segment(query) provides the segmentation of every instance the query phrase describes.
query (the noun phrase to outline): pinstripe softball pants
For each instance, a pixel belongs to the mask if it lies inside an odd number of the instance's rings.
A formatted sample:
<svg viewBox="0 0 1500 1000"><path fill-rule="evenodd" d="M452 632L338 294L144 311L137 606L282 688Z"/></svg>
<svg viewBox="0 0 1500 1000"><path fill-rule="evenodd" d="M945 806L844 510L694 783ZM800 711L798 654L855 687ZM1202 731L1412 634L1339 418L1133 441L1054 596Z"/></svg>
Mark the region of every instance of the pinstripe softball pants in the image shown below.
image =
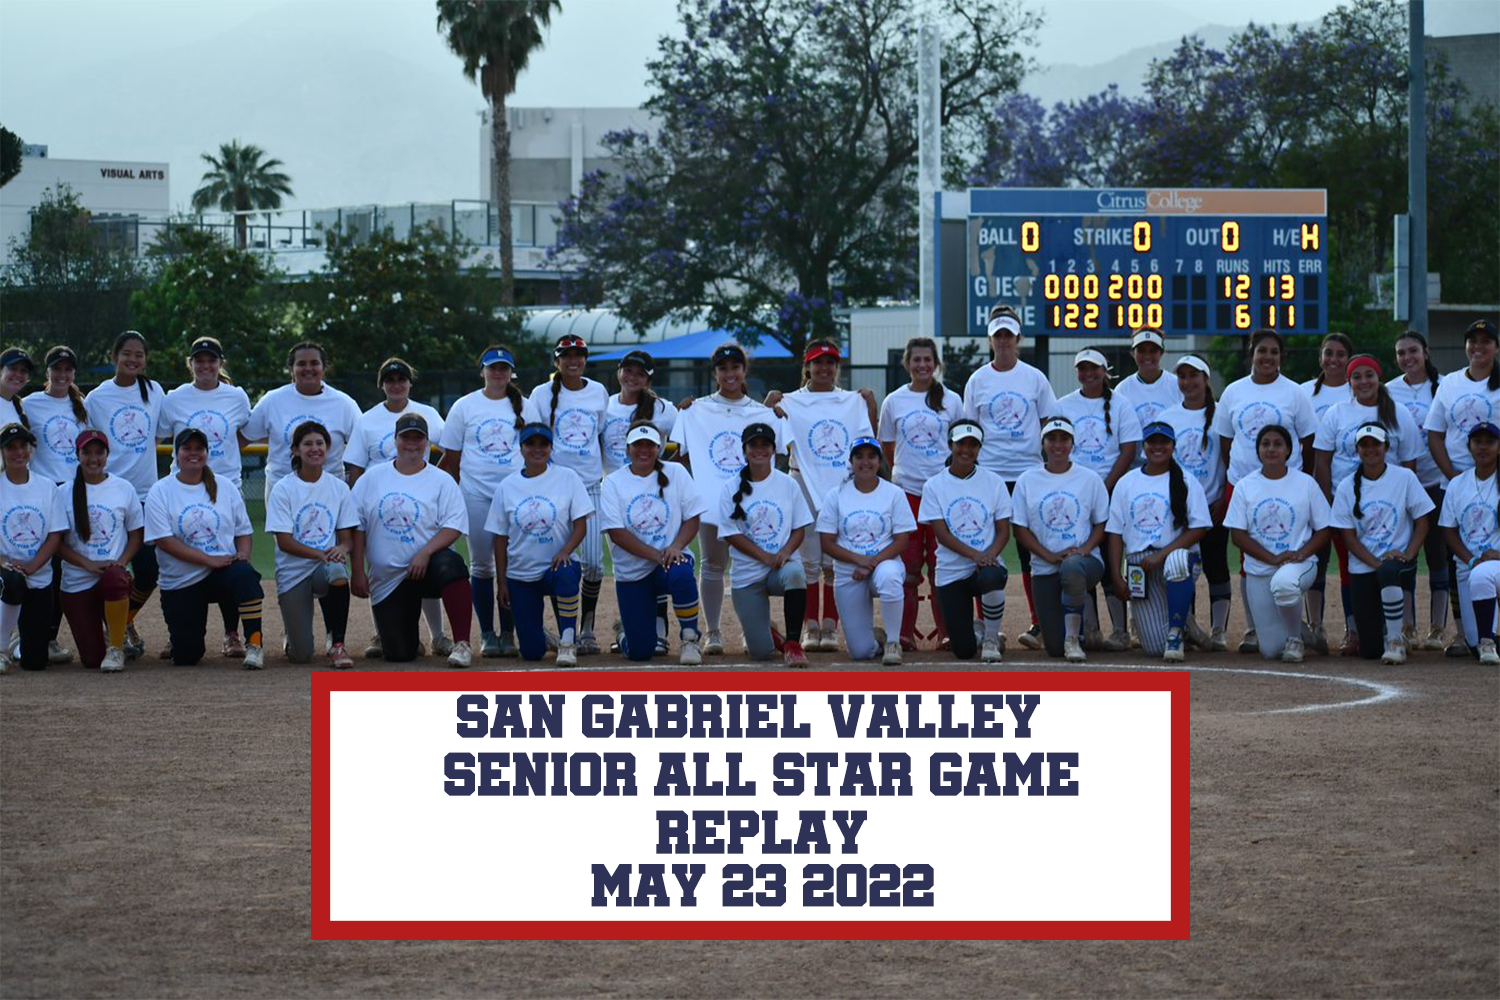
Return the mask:
<svg viewBox="0 0 1500 1000"><path fill-rule="evenodd" d="M1165 566L1148 574L1145 599L1130 598L1130 607L1138 632L1143 653L1157 658L1164 654L1167 636L1174 617L1180 616L1184 620L1189 611L1200 570L1200 559L1198 553L1185 553L1185 559L1172 561L1179 563L1169 577ZM1126 564L1137 565L1157 549L1147 549L1126 556ZM1186 574L1181 573L1185 562Z"/></svg>

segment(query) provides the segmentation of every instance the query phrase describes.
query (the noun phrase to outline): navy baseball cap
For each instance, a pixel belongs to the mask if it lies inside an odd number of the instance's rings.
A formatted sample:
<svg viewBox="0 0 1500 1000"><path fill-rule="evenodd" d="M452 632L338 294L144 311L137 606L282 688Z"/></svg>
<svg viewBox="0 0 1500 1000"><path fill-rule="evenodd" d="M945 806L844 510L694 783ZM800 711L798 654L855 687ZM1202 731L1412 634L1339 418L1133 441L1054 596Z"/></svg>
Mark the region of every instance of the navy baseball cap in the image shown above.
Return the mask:
<svg viewBox="0 0 1500 1000"><path fill-rule="evenodd" d="M1143 441L1154 436L1158 436L1165 437L1175 443L1175 429L1168 423L1158 421L1147 424L1143 431Z"/></svg>
<svg viewBox="0 0 1500 1000"><path fill-rule="evenodd" d="M13 347L4 350L0 355L0 368L12 367L22 365L35 372L35 364L27 353L22 349Z"/></svg>
<svg viewBox="0 0 1500 1000"><path fill-rule="evenodd" d="M638 349L629 351L620 361L618 367L624 367L628 365L634 365L641 368L648 376L654 375L654 360L648 352Z"/></svg>
<svg viewBox="0 0 1500 1000"><path fill-rule="evenodd" d="M0 428L0 448L4 447L14 440L23 439L35 445L37 437L25 426L18 422L11 422Z"/></svg>
<svg viewBox="0 0 1500 1000"><path fill-rule="evenodd" d="M200 338L191 345L189 352L190 358L202 353L208 353L222 360L224 356L222 345L216 340L212 338Z"/></svg>
<svg viewBox="0 0 1500 1000"><path fill-rule="evenodd" d="M711 367L717 367L722 364L734 362L743 365L747 364L747 358L743 349L735 344L725 344L715 349L711 356Z"/></svg>
<svg viewBox="0 0 1500 1000"><path fill-rule="evenodd" d="M752 439L763 438L775 445L776 441L776 433L770 424L763 422L755 422L748 425L742 432L742 444L748 444Z"/></svg>
<svg viewBox="0 0 1500 1000"><path fill-rule="evenodd" d="M1485 421L1474 425L1468 433L1468 437L1471 438L1479 434L1487 434L1493 437L1500 438L1500 428L1491 422Z"/></svg>
<svg viewBox="0 0 1500 1000"><path fill-rule="evenodd" d="M1495 324L1486 319L1475 320L1465 331L1465 340L1478 336L1488 337L1492 342L1500 343L1500 336L1497 332Z"/></svg>
<svg viewBox="0 0 1500 1000"><path fill-rule="evenodd" d="M208 448L208 440L205 433L200 429L188 426L178 433L174 439L174 451L181 448L188 442L196 439L204 448Z"/></svg>
<svg viewBox="0 0 1500 1000"><path fill-rule="evenodd" d="M383 382L393 377L403 377L409 381L413 381L413 373L410 367L406 362L393 358L384 364L380 371L380 381Z"/></svg>
<svg viewBox="0 0 1500 1000"><path fill-rule="evenodd" d="M533 437L542 437L550 444L554 438L551 430L545 423L533 422L525 425L518 434L518 443L524 444Z"/></svg>
<svg viewBox="0 0 1500 1000"><path fill-rule="evenodd" d="M50 349L45 358L45 366L49 369L60 363L66 363L75 368L79 367L77 356L71 348L59 345Z"/></svg>
<svg viewBox="0 0 1500 1000"><path fill-rule="evenodd" d="M502 348L490 348L484 352L480 359L481 367L487 367L492 364L504 364L514 369L516 368L515 360L510 351Z"/></svg>

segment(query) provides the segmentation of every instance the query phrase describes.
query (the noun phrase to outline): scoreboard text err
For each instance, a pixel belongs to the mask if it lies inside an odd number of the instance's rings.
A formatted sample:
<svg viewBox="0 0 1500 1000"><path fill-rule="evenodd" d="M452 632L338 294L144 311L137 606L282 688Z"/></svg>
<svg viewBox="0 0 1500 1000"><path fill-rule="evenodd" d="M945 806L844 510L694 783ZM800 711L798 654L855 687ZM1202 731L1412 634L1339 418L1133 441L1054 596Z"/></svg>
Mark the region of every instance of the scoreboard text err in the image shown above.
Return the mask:
<svg viewBox="0 0 1500 1000"><path fill-rule="evenodd" d="M1244 334L1263 326L1291 333L1326 334L1327 314L1326 192L1317 190L1154 189L971 189L968 225L969 334L984 336L989 308L1000 301L1019 307L1028 333L1061 335L1100 334L1124 336L1145 325L1174 334Z"/></svg>

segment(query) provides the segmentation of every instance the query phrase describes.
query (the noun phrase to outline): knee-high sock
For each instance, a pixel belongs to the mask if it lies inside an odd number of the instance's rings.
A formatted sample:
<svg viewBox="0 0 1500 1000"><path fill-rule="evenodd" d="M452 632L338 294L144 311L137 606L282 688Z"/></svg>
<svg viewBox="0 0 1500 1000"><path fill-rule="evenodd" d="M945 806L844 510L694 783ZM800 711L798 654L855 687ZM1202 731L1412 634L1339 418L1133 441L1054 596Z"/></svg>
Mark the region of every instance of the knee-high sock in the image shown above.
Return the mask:
<svg viewBox="0 0 1500 1000"><path fill-rule="evenodd" d="M1353 607L1349 585L1341 583L1340 588L1341 601L1344 611L1346 623L1346 631L1357 634L1357 629L1353 615Z"/></svg>
<svg viewBox="0 0 1500 1000"><path fill-rule="evenodd" d="M349 587L345 586L328 587L328 593L318 600L327 626L330 641L336 644L345 642L351 597Z"/></svg>
<svg viewBox="0 0 1500 1000"><path fill-rule="evenodd" d="M981 594L981 608L985 640L996 639L999 633L1005 606L1005 592L1001 590L995 590ZM933 601L935 609L939 606L939 602Z"/></svg>
<svg viewBox="0 0 1500 1000"><path fill-rule="evenodd" d="M601 580L585 576L581 583L581 612L579 628L580 633L590 635L594 634L594 626L595 612L601 587Z"/></svg>
<svg viewBox="0 0 1500 1000"><path fill-rule="evenodd" d="M1085 602L1085 594L1074 595L1063 593L1061 601L1064 612L1064 630L1065 638L1078 638L1081 633Z"/></svg>
<svg viewBox="0 0 1500 1000"><path fill-rule="evenodd" d="M785 591L783 598L786 634L785 641L800 643L809 595L811 588L798 588Z"/></svg>
<svg viewBox="0 0 1500 1000"><path fill-rule="evenodd" d="M1430 619L1431 627L1439 629L1446 629L1449 617L1449 605L1450 585L1446 572L1440 580L1435 577L1430 577L1431 599Z"/></svg>
<svg viewBox="0 0 1500 1000"><path fill-rule="evenodd" d="M132 586L129 598L128 624L133 622L140 611L148 600L153 590L144 591Z"/></svg>
<svg viewBox="0 0 1500 1000"><path fill-rule="evenodd" d="M441 592L441 603L448 616L454 641L469 642L472 620L472 590L469 579L461 578L446 585Z"/></svg>
<svg viewBox="0 0 1500 1000"><path fill-rule="evenodd" d="M104 612L108 641L108 646L117 648L123 646L124 638L129 616L129 604L128 597L104 602Z"/></svg>
<svg viewBox="0 0 1500 1000"><path fill-rule="evenodd" d="M11 635L16 630L22 610L22 604L0 603L0 643L9 643Z"/></svg>
<svg viewBox="0 0 1500 1000"><path fill-rule="evenodd" d="M820 609L820 600L821 592L820 581L815 577L809 581L804 600L804 621L811 624L815 628L821 628Z"/></svg>
<svg viewBox="0 0 1500 1000"><path fill-rule="evenodd" d="M901 621L899 633L901 637L914 638L915 634L915 622L920 605L919 590L921 582L920 569L920 564L914 574L909 569L904 585L904 591L903 616Z"/></svg>
<svg viewBox="0 0 1500 1000"><path fill-rule="evenodd" d="M444 635L443 612L443 601L439 598L427 598L422 601L423 613L431 636L434 640Z"/></svg>
<svg viewBox="0 0 1500 1000"><path fill-rule="evenodd" d="M1301 610L1297 603L1284 606L1277 605L1277 608L1283 619L1283 625L1289 640L1300 638L1302 634Z"/></svg>
<svg viewBox="0 0 1500 1000"><path fill-rule="evenodd" d="M1035 609L1035 603L1033 589L1032 574L1026 571L1022 576L1023 589L1025 594L1029 611L1031 625L1037 625L1038 621Z"/></svg>
<svg viewBox="0 0 1500 1000"><path fill-rule="evenodd" d="M1121 632L1126 631L1126 607L1119 597L1112 593L1106 593L1106 602L1114 631Z"/></svg>
<svg viewBox="0 0 1500 1000"><path fill-rule="evenodd" d="M880 602L883 622L887 631L887 641L897 641L891 636L892 624L899 624L903 618L905 602L904 591L899 596L892 599L882 598Z"/></svg>
<svg viewBox="0 0 1500 1000"><path fill-rule="evenodd" d="M942 607L936 596L936 564L934 555L933 559L927 563L927 576L929 592L929 603L933 614L934 624L939 642L947 637L947 631L942 612Z"/></svg>
<svg viewBox="0 0 1500 1000"><path fill-rule="evenodd" d="M475 618L482 636L495 632L494 618L497 605L495 594L494 578L471 576L470 581ZM440 628L442 623L440 614L437 619Z"/></svg>
<svg viewBox="0 0 1500 1000"><path fill-rule="evenodd" d="M669 596L661 593L657 598L656 606L657 622L657 633L658 639L665 639L668 635Z"/></svg>
<svg viewBox="0 0 1500 1000"><path fill-rule="evenodd" d="M252 646L262 646L262 611L263 599L257 595L254 599L241 602L238 607L239 616L243 623L246 643Z"/></svg>
<svg viewBox="0 0 1500 1000"><path fill-rule="evenodd" d="M705 571L700 584L700 596L703 615L706 620L705 626L708 631L718 631L721 618L724 595L724 585L722 575L711 576Z"/></svg>
<svg viewBox="0 0 1500 1000"><path fill-rule="evenodd" d="M1380 593L1385 623L1385 638L1389 640L1400 638L1404 622L1405 598L1406 592L1399 586L1382 587Z"/></svg>
<svg viewBox="0 0 1500 1000"><path fill-rule="evenodd" d="M1167 581L1166 586L1169 629L1185 629L1186 619L1190 611L1195 590L1195 580L1191 578L1183 581Z"/></svg>
<svg viewBox="0 0 1500 1000"><path fill-rule="evenodd" d="M834 597L834 589L831 577L825 577L823 584L823 627L825 632L831 633L837 630L839 619L837 604Z"/></svg>
<svg viewBox="0 0 1500 1000"><path fill-rule="evenodd" d="M1326 579L1326 567L1321 567L1322 571L1316 576L1312 585L1306 593L1307 621L1311 628L1315 630L1323 626L1325 613ZM1289 634L1294 636L1300 634L1297 630Z"/></svg>
<svg viewBox="0 0 1500 1000"><path fill-rule="evenodd" d="M1496 598L1487 598L1480 600L1472 600L1472 604L1478 636L1481 641L1486 638L1495 639L1495 626L1494 622L1496 603Z"/></svg>
<svg viewBox="0 0 1500 1000"><path fill-rule="evenodd" d="M1241 600L1245 611L1247 626L1247 630L1252 631L1256 630L1252 612L1253 610L1251 603L1248 599L1247 582L1246 576L1242 571L1239 576ZM1226 623L1227 621L1227 610L1226 612Z"/></svg>
<svg viewBox="0 0 1500 1000"><path fill-rule="evenodd" d="M572 645L575 641L577 621L581 600L580 594L574 594L554 598L554 612L559 628L559 645Z"/></svg>
<svg viewBox="0 0 1500 1000"><path fill-rule="evenodd" d="M1231 605L1231 588L1228 582L1217 584L1209 584L1211 629L1221 630L1226 628Z"/></svg>

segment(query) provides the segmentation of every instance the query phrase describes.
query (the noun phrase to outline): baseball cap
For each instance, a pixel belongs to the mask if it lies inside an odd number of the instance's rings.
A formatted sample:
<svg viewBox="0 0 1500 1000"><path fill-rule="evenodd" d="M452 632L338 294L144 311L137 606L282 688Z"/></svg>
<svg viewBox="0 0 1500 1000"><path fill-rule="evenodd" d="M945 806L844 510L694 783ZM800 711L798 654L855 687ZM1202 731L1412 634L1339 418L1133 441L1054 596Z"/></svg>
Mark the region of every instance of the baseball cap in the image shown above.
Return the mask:
<svg viewBox="0 0 1500 1000"><path fill-rule="evenodd" d="M862 447L870 447L875 449L879 454L880 450L880 443L876 438L869 436L861 436L854 439L850 446L849 453L852 456L855 451Z"/></svg>
<svg viewBox="0 0 1500 1000"><path fill-rule="evenodd" d="M950 442L955 443L961 440L970 439L978 441L982 444L984 437L982 429L975 421L957 421L950 428L948 437Z"/></svg>
<svg viewBox="0 0 1500 1000"><path fill-rule="evenodd" d="M533 437L541 437L550 443L554 438L551 430L545 423L533 422L525 425L518 434L518 443L523 444Z"/></svg>
<svg viewBox="0 0 1500 1000"><path fill-rule="evenodd" d="M1184 366L1192 368L1201 372L1207 376L1211 376L1212 372L1207 362L1195 355L1184 355L1176 361L1173 370L1175 371Z"/></svg>
<svg viewBox="0 0 1500 1000"><path fill-rule="evenodd" d="M502 348L490 348L483 353L480 359L481 367L487 367L492 364L504 364L515 370L516 365L514 358L510 351Z"/></svg>
<svg viewBox="0 0 1500 1000"><path fill-rule="evenodd" d="M71 348L59 345L52 348L48 351L44 361L45 367L49 369L58 363L67 363L75 368L79 367L77 356Z"/></svg>
<svg viewBox="0 0 1500 1000"><path fill-rule="evenodd" d="M653 424L643 424L628 431L626 438L627 445L642 441L647 441L660 447L662 443L660 432Z"/></svg>
<svg viewBox="0 0 1500 1000"><path fill-rule="evenodd" d="M174 450L179 449L189 442L196 439L206 450L208 446L208 440L205 433L198 428L188 427L178 433L174 439Z"/></svg>
<svg viewBox="0 0 1500 1000"><path fill-rule="evenodd" d="M83 428L75 439L75 450L82 450L86 445L96 442L104 444L105 448L109 450L109 440L107 435L98 429L90 428Z"/></svg>
<svg viewBox="0 0 1500 1000"><path fill-rule="evenodd" d="M747 364L747 358L743 349L735 344L725 344L715 349L711 356L711 366L716 367L727 362L736 362L742 365Z"/></svg>
<svg viewBox="0 0 1500 1000"><path fill-rule="evenodd" d="M831 357L838 361L841 357L839 349L836 345L828 344L814 344L806 349L803 361L808 362L820 357Z"/></svg>
<svg viewBox="0 0 1500 1000"><path fill-rule="evenodd" d="M1389 440L1389 435L1385 427L1377 423L1367 423L1360 426L1357 430L1355 438L1356 443L1367 438L1371 438L1386 444Z"/></svg>
<svg viewBox="0 0 1500 1000"><path fill-rule="evenodd" d="M199 338L190 347L189 354L190 358L200 353L208 353L222 360L224 356L223 348L219 342L212 338Z"/></svg>
<svg viewBox="0 0 1500 1000"><path fill-rule="evenodd" d="M1102 353L1097 350L1091 348L1087 348L1078 352L1075 358L1075 366L1082 364L1088 363L1107 368L1108 364L1106 359Z"/></svg>
<svg viewBox="0 0 1500 1000"><path fill-rule="evenodd" d="M1007 332L1014 336L1020 336L1021 328L1019 321L1013 316L1003 315L990 320L987 326L988 336L992 337L1002 333Z"/></svg>
<svg viewBox="0 0 1500 1000"><path fill-rule="evenodd" d="M28 428L18 422L13 422L5 425L0 430L0 448L4 447L14 440L23 439L33 444L36 444L36 437Z"/></svg>
<svg viewBox="0 0 1500 1000"><path fill-rule="evenodd" d="M413 374L411 368L406 362L393 358L385 363L380 370L380 381L383 382L396 375L402 376L409 380L413 380Z"/></svg>
<svg viewBox="0 0 1500 1000"><path fill-rule="evenodd" d="M1143 441L1154 436L1160 436L1165 437L1175 442L1175 430L1171 425L1160 421L1148 423L1143 430Z"/></svg>
<svg viewBox="0 0 1500 1000"><path fill-rule="evenodd" d="M649 376L654 375L654 360L650 354L644 350L636 349L628 352L619 362L619 367L624 367L628 365L635 365L639 367Z"/></svg>
<svg viewBox="0 0 1500 1000"><path fill-rule="evenodd" d="M742 444L748 444L752 439L761 438L769 440L774 445L776 441L776 433L770 424L763 422L756 422L748 425L742 432Z"/></svg>
<svg viewBox="0 0 1500 1000"><path fill-rule="evenodd" d="M428 426L424 417L416 413L405 413L396 421L394 434L398 437L409 432L416 432L428 437Z"/></svg>
<svg viewBox="0 0 1500 1000"><path fill-rule="evenodd" d="M1164 349L1164 340L1160 332L1153 329L1143 328L1135 332L1132 338L1131 345L1132 349L1143 344L1153 344Z"/></svg>
<svg viewBox="0 0 1500 1000"><path fill-rule="evenodd" d="M1486 421L1475 424L1469 431L1467 436L1471 438L1481 433L1500 438L1500 428L1491 422Z"/></svg>
<svg viewBox="0 0 1500 1000"><path fill-rule="evenodd" d="M19 348L12 347L4 350L0 355L0 368L12 367L24 364L30 371L35 371L35 364L26 352Z"/></svg>
<svg viewBox="0 0 1500 1000"><path fill-rule="evenodd" d="M1065 417L1055 416L1046 421L1043 425L1041 431L1042 436L1055 431L1059 431L1067 434L1071 437L1074 433L1073 426L1070 420Z"/></svg>
<svg viewBox="0 0 1500 1000"><path fill-rule="evenodd" d="M560 357L569 350L580 350L587 354L588 350L587 344L582 338L575 335L565 335L559 339L554 349L554 357Z"/></svg>
<svg viewBox="0 0 1500 1000"><path fill-rule="evenodd" d="M1472 323L1465 331L1465 340L1475 336L1488 336L1493 342L1500 343L1500 336L1497 332L1495 324L1485 319L1480 319Z"/></svg>

